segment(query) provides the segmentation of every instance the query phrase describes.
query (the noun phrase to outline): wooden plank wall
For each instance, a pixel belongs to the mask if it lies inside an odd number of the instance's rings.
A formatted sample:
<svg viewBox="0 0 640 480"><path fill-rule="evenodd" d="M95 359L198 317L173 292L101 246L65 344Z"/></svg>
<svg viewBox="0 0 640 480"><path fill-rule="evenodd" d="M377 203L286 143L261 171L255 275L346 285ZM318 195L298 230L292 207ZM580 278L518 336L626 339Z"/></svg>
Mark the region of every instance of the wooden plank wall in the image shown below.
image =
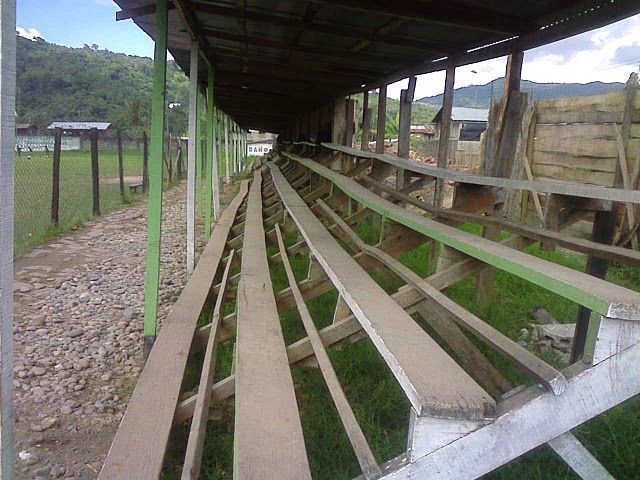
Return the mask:
<svg viewBox="0 0 640 480"><path fill-rule="evenodd" d="M614 122L621 126L625 100L625 92L621 91L597 96L541 100L536 103L535 134L532 139L532 158L529 159L534 177L541 180L551 180L593 184L608 187L613 186L617 162L616 136ZM628 168L630 172L640 151L640 95L636 95L633 120L627 154Z"/></svg>

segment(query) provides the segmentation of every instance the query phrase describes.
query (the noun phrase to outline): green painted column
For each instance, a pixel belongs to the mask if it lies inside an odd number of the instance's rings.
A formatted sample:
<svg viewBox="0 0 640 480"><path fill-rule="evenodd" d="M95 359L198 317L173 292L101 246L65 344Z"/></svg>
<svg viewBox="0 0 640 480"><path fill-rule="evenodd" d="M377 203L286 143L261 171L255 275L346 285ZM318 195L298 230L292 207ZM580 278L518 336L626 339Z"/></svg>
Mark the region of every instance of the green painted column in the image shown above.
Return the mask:
<svg viewBox="0 0 640 480"><path fill-rule="evenodd" d="M197 190L198 208L198 216L203 217L204 213L204 203L203 180L203 160L202 143L201 120L200 112L202 111L202 102L200 93L199 92L197 97L198 107L198 115L196 131L196 136L197 140L196 145L196 182Z"/></svg>
<svg viewBox="0 0 640 480"><path fill-rule="evenodd" d="M226 175L225 163L224 162L223 153L221 149L221 138L222 140L221 131L221 122L222 114L220 110L216 109L216 142L218 165L218 170L220 176Z"/></svg>
<svg viewBox="0 0 640 480"><path fill-rule="evenodd" d="M168 11L167 5L168 0L156 0L156 37L154 59L153 90L149 174L148 219L148 240L145 297L144 336L144 354L146 359L155 340L157 329L157 318L162 218L164 135L166 96L166 71L167 49Z"/></svg>

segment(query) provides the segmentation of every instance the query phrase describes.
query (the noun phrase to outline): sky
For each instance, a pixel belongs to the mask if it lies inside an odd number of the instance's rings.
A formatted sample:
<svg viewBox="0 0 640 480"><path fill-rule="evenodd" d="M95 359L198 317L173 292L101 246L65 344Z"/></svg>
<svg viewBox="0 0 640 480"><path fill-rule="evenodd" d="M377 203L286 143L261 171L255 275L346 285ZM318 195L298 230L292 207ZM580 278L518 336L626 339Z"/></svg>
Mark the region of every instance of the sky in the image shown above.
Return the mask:
<svg viewBox="0 0 640 480"><path fill-rule="evenodd" d="M558 42L527 51L524 60L522 78L536 82L585 83L596 81L609 82L626 82L631 72L639 70L640 58L640 14L622 21ZM19 34L29 37L38 36L51 43L75 47L96 44L111 51L149 57L153 56L153 42L130 20L115 22L115 12L119 9L112 0L17 0L17 23ZM506 56L456 69L455 88L475 84L480 86L505 75ZM444 87L444 71L418 76L415 99L442 93ZM389 86L387 95L398 99L401 91L407 84L406 80Z"/></svg>

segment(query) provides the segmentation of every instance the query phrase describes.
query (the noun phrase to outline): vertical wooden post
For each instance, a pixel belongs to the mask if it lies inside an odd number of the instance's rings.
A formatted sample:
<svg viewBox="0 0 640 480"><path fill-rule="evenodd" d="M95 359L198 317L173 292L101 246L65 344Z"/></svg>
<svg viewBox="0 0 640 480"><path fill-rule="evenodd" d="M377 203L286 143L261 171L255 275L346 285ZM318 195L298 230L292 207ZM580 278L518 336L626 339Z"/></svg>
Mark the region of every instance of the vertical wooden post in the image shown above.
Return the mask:
<svg viewBox="0 0 640 480"><path fill-rule="evenodd" d="M361 150L367 151L370 138L371 118L371 110L369 107L369 91L364 91L363 108L363 124L362 131Z"/></svg>
<svg viewBox="0 0 640 480"><path fill-rule="evenodd" d="M198 113L198 74L199 52L199 45L197 41L193 41L191 46L190 69L189 115L188 133L189 137L188 143L187 162L187 250L187 271L189 275L193 272L195 265L195 226L196 180L196 161L198 140L197 135Z"/></svg>
<svg viewBox="0 0 640 480"><path fill-rule="evenodd" d="M516 153L518 140L521 133L523 116L526 105L527 95L519 94L520 90L521 71L523 62L523 52L515 52L508 57L506 72L505 86L501 103L501 113L496 134L495 155L495 162L492 171L486 172L490 176L507 177L511 175L512 160ZM479 312L485 317L489 316L493 299L493 287L496 271L494 267L487 267L479 272L476 279L475 301ZM484 226L483 231L483 237L496 242L500 239L501 231L494 227ZM496 214L493 208L486 215Z"/></svg>
<svg viewBox="0 0 640 480"><path fill-rule="evenodd" d="M218 108L216 112L217 126L216 134L217 138L217 146L219 163L225 172L225 180L226 178L226 173L228 169L226 158L224 158L223 145L223 137L224 139L223 129L224 113Z"/></svg>
<svg viewBox="0 0 640 480"><path fill-rule="evenodd" d="M123 157L122 140L120 127L117 130L117 148L118 158L119 176L119 180L120 192L121 198L124 198L125 194L124 174Z"/></svg>
<svg viewBox="0 0 640 480"><path fill-rule="evenodd" d="M167 48L168 18L168 0L156 0L156 34L154 58L153 91L151 127L151 160L149 171L148 239L145 296L144 337L144 354L147 359L155 340L157 329L157 320L161 239L163 183L164 135L166 100L166 70Z"/></svg>
<svg viewBox="0 0 640 480"><path fill-rule="evenodd" d="M384 153L384 143L385 139L387 102L387 86L385 85L379 88L378 103L377 125L376 138L376 153Z"/></svg>
<svg viewBox="0 0 640 480"><path fill-rule="evenodd" d="M600 211L596 212L593 226L591 240L595 242L610 245L613 239L617 221L618 213L617 209L613 208L611 212ZM587 335L591 316L591 310L581 305L580 304L578 312L570 362L574 363L580 360L584 356L587 339ZM605 279L608 269L608 261L600 258L589 255L587 260L586 271L590 275L601 279Z"/></svg>
<svg viewBox="0 0 640 480"><path fill-rule="evenodd" d="M212 151L216 149L213 142L212 131L214 112L214 99L213 95L214 81L214 69L210 66L208 72L208 82L206 98L207 106L207 122L206 141L207 149L204 162L205 166L204 204L205 226L205 243L209 240L212 231L213 213L213 167L212 162L213 158Z"/></svg>
<svg viewBox="0 0 640 480"><path fill-rule="evenodd" d="M445 88L443 101L441 127L438 147L437 166L441 168L447 168L451 133L451 117L453 105L454 86L455 78L455 65L449 61L446 70ZM437 179L434 195L434 205L438 207L442 207L444 196L444 181L441 179Z"/></svg>
<svg viewBox="0 0 640 480"><path fill-rule="evenodd" d="M610 211L596 212L592 230L591 240L595 242L610 245L615 235L618 216L623 204L615 203ZM578 313L571 355L571 364L582 359L587 348L587 335L591 318L591 311L584 306L580 306ZM632 74L625 87L626 96L622 124L622 134L623 145L626 150L631 128L632 115L634 111L634 104L638 87L636 75ZM604 279L607 273L609 262L603 259L597 258L590 255L587 260L586 271L589 275L599 278ZM614 179L614 186L620 188L624 186L620 164L618 161Z"/></svg>
<svg viewBox="0 0 640 480"><path fill-rule="evenodd" d="M211 179L208 183L207 207L208 211L207 215L208 229L206 233L207 241L211 233L211 220L217 222L219 218L220 214L219 196L220 184L216 139L216 121L214 95L215 72L213 67L209 65L208 84L207 94L208 96L208 128L207 143L209 146L208 154L209 158L210 172Z"/></svg>
<svg viewBox="0 0 640 480"><path fill-rule="evenodd" d="M346 120L345 145L349 147L353 147L353 143L355 132L355 100L348 99L346 105Z"/></svg>
<svg viewBox="0 0 640 480"><path fill-rule="evenodd" d="M62 128L56 128L55 132L53 158L53 176L52 193L51 216L51 220L54 226L58 227L59 221L59 204L60 182L60 172L61 150L61 146Z"/></svg>
<svg viewBox="0 0 640 480"><path fill-rule="evenodd" d="M98 144L98 133L97 128L92 128L90 131L91 157L92 175L93 210L93 215L98 216L101 214L100 209L100 196L99 173Z"/></svg>
<svg viewBox="0 0 640 480"><path fill-rule="evenodd" d="M204 199L203 184L204 172L203 165L204 161L203 154L203 145L201 127L200 115L198 115L196 123L196 185L197 207L197 214L202 218L204 214ZM197 99L197 107L199 113L201 110L201 96L198 92Z"/></svg>
<svg viewBox="0 0 640 480"><path fill-rule="evenodd" d="M149 185L148 159L149 157L149 145L147 133L146 131L143 131L143 173L142 171L143 184L142 189L143 193L147 193Z"/></svg>
<svg viewBox="0 0 640 480"><path fill-rule="evenodd" d="M416 76L411 76L409 80L407 89L401 91L399 110L398 154L400 158L409 158L410 142L411 112L416 83ZM397 169L396 189L400 190L405 186L406 180L405 169Z"/></svg>
<svg viewBox="0 0 640 480"><path fill-rule="evenodd" d="M225 113L224 118L224 124L225 146L225 159L227 167L227 169L230 164L229 151L229 118Z"/></svg>
<svg viewBox="0 0 640 480"><path fill-rule="evenodd" d="M16 0L3 0L0 4L0 370L0 479L14 480L16 459L14 433L13 333L13 282L14 226L14 157L15 135L16 49Z"/></svg>

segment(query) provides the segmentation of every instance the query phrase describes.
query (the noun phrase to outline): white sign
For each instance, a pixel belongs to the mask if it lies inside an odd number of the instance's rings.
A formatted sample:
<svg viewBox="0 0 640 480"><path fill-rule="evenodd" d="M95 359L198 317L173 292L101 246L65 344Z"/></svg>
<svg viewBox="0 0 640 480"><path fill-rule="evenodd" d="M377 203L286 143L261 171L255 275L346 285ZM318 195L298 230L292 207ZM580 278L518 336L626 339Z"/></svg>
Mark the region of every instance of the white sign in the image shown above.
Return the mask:
<svg viewBox="0 0 640 480"><path fill-rule="evenodd" d="M267 143L262 144L247 144L247 154L250 156L261 156L268 153L272 150L272 145Z"/></svg>

